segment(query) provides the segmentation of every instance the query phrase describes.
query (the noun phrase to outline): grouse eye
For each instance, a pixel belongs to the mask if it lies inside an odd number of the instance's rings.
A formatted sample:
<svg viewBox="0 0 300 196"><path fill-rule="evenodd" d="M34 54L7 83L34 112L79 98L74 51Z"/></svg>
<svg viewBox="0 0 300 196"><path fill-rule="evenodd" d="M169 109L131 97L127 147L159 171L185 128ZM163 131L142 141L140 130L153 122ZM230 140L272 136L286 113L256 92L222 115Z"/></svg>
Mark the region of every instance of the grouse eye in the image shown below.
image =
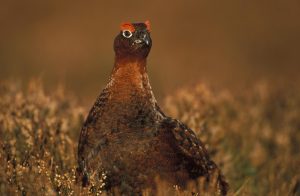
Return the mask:
<svg viewBox="0 0 300 196"><path fill-rule="evenodd" d="M132 36L132 32L128 30L124 30L122 33L122 35L126 38L130 38Z"/></svg>

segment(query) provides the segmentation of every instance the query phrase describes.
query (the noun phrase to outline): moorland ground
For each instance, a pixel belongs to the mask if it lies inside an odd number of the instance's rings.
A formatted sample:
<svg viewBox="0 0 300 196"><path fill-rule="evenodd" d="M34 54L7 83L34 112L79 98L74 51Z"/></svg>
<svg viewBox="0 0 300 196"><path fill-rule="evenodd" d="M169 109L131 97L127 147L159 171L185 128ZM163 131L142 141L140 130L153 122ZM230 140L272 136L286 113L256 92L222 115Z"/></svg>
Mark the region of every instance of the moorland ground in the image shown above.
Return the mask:
<svg viewBox="0 0 300 196"><path fill-rule="evenodd" d="M166 97L160 104L167 114L177 118L189 125L206 145L213 158L221 168L229 183L231 195L298 195L300 190L300 158L299 154L300 132L300 96L296 90L281 88L276 88L263 82L259 82L251 88L239 93L234 93L224 90L216 91L206 85L200 84L189 87L181 88ZM76 156L78 139L80 129L89 108L81 105L75 96L70 95L59 87L54 91L45 91L39 81L31 81L25 91L13 82L2 82L0 88L0 195L31 195L35 194L48 195L60 194L65 195L74 195L100 192L101 182L96 182L85 189L81 189L75 183Z"/></svg>

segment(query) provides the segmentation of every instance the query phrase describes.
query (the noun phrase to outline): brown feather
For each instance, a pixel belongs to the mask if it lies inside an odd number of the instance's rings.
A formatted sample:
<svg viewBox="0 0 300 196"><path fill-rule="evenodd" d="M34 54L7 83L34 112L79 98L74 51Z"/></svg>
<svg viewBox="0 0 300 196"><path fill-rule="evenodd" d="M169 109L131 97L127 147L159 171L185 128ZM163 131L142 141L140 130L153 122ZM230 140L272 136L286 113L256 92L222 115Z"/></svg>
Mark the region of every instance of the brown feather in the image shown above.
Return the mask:
<svg viewBox="0 0 300 196"><path fill-rule="evenodd" d="M156 189L155 179L157 176L171 185L177 185L184 188L188 182L202 176L209 180L212 174L217 170L218 176L218 180L217 185L221 193L225 195L227 191L227 184L216 165L210 158L204 146L199 140L191 129L177 120L167 117L158 106L152 91L149 81L146 68L146 57L151 48L139 50L145 50L134 53L126 53L126 48L122 48L120 52L116 52L116 61L109 82L97 99L88 116L82 128L79 141L78 150L78 157L77 180L82 182L84 186L88 185L90 179L93 178L99 181L103 172L107 175L106 184L106 189L111 190L117 187L122 194L141 194L142 190L146 188ZM124 45L123 42L129 42L117 36L115 43L118 45L117 50ZM138 34L139 28L147 28L138 24L135 28Z"/></svg>

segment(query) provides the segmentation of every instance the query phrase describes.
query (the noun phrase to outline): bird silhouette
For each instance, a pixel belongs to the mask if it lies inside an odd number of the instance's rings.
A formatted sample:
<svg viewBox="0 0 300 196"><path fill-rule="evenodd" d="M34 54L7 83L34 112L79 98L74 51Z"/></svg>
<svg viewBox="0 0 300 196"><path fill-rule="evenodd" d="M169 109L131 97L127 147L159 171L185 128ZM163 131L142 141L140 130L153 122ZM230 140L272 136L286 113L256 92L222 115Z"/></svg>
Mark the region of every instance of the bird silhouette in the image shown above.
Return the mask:
<svg viewBox="0 0 300 196"><path fill-rule="evenodd" d="M150 25L147 21L143 23L122 23L120 31L114 41L115 63L108 83L97 99L90 111L80 133L78 152L77 182L81 182L83 186L87 186L92 178L97 180L101 179L103 172L106 176L104 189L110 191L117 187L122 195L140 195L144 189L149 188L155 190L156 186L155 180L157 176L171 185L177 185L184 188L188 182L202 176L208 181L212 178L213 173L217 173L217 179L216 188L221 195L226 195L228 186L216 164L211 160L204 146L192 130L178 120L166 116L159 107L151 89L147 73L146 60L152 45L150 34Z"/></svg>

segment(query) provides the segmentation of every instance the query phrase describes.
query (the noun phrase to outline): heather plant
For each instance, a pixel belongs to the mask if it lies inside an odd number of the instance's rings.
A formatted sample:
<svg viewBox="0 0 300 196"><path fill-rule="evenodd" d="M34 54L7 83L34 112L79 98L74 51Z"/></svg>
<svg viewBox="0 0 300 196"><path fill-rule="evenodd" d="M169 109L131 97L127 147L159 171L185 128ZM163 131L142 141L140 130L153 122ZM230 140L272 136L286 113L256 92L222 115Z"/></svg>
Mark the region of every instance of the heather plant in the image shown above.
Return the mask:
<svg viewBox="0 0 300 196"><path fill-rule="evenodd" d="M1 138L0 143L1 147L0 156L1 161L0 172L0 195L15 194L29 195L38 193L46 195L56 193L69 194L74 192L74 171L76 163L75 158L76 153L78 129L79 129L83 120L84 110L75 103L74 99L65 97L63 90L59 88L56 92L51 92L51 96L47 96L38 82L31 82L28 88L25 92L21 91L16 85L12 84L1 85L0 90L0 134Z"/></svg>
<svg viewBox="0 0 300 196"><path fill-rule="evenodd" d="M222 170L229 181L232 193L236 195L244 194L247 195L288 195L299 194L300 166L299 146L300 136L300 101L299 92L289 89L281 89L272 87L263 82L244 92L235 95L227 91L213 91L204 85L200 84L192 88L184 88L180 89L174 94L167 97L165 103L165 109L172 115L182 120L194 129L198 135L207 145L208 150L213 154L213 159L222 166Z"/></svg>
<svg viewBox="0 0 300 196"><path fill-rule="evenodd" d="M230 195L298 195L300 190L300 158L299 154L300 132L300 95L296 90L280 88L275 88L262 82L244 92L234 93L225 90L217 91L202 84L179 89L165 98L162 107L167 114L181 120L193 129L197 135L206 145L213 158L220 166L230 185ZM75 97L67 93L59 86L55 91L45 92L39 81L32 81L24 90L14 82L0 83L0 195L93 195L106 194L100 189L103 185L102 181L92 182L88 188L82 188L75 183L75 176L78 135L88 109L80 105ZM158 195L188 195L192 192L200 191L210 195L215 191L209 186L204 185L203 179L199 179L197 183L189 184L189 191L184 191L177 187L171 190L166 188L165 183L157 179ZM151 191L145 190L143 195L150 195Z"/></svg>

